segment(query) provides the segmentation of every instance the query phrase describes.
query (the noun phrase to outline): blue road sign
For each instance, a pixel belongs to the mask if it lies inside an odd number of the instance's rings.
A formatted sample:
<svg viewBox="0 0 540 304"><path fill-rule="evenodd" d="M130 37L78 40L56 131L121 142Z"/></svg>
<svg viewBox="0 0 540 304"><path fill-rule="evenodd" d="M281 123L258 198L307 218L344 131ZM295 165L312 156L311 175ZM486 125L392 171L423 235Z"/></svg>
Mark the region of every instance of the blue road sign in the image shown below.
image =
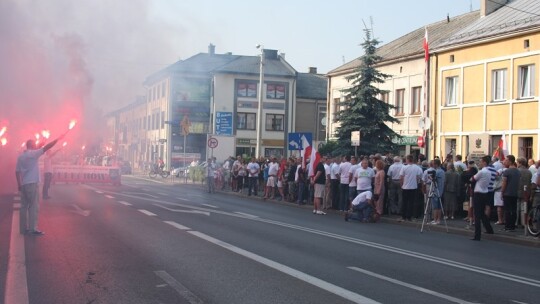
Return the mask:
<svg viewBox="0 0 540 304"><path fill-rule="evenodd" d="M215 131L216 135L221 135L232 136L233 134L233 118L232 120L233 113L231 112L216 112L216 119L215 117L216 125L216 129Z"/></svg>
<svg viewBox="0 0 540 304"><path fill-rule="evenodd" d="M312 145L312 133L288 133L288 144L289 150L301 150L305 148L309 145Z"/></svg>

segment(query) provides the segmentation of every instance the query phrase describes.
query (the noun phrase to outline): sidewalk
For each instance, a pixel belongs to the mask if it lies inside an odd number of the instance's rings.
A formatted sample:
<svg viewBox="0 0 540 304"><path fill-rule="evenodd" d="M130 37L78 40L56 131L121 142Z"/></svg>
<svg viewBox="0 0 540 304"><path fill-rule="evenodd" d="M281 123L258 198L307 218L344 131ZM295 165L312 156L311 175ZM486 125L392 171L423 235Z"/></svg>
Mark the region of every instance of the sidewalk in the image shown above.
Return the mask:
<svg viewBox="0 0 540 304"><path fill-rule="evenodd" d="M523 226L517 227L514 232L504 232L504 226L496 225L492 222L491 224L494 230L494 234L490 235L483 233L482 240L490 240L522 245L536 247L540 247L540 238L525 235L525 231ZM463 235L469 238L474 236L474 226L469 226L469 222L460 217L453 220L449 219L446 222L442 221L440 225L435 225L425 224L423 233L436 232L446 232L448 228L448 233ZM382 215L379 222L383 223L413 227L416 227L420 233L422 222L422 218L408 222L400 222L401 217L397 215ZM197 186L202 188L205 184L195 183L188 179L187 181L183 178L169 178L163 179L158 179L174 184L183 184ZM309 204L300 206L295 203L274 199L266 201L286 205L292 205L307 209L312 209L312 205ZM240 193L227 190L223 190L215 189L219 192L226 194L240 196L248 198L246 193ZM327 213L341 216L338 210L326 210ZM263 200L260 192L258 197L250 196L249 198ZM135 176L142 177L140 174Z"/></svg>

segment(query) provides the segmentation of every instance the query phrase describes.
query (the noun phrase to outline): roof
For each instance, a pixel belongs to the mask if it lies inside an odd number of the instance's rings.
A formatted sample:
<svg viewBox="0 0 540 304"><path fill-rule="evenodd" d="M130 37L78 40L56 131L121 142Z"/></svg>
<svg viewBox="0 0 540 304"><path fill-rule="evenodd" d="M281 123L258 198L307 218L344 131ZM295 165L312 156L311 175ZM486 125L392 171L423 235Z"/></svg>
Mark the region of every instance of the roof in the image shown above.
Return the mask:
<svg viewBox="0 0 540 304"><path fill-rule="evenodd" d="M215 72L228 73L251 74L260 75L260 56L239 56L236 60L230 62L216 69L215 68ZM281 58L273 59L265 58L264 63L264 74L267 75L289 77L293 77L296 75L296 71L283 62Z"/></svg>
<svg viewBox="0 0 540 304"><path fill-rule="evenodd" d="M296 94L296 98L317 99L327 99L327 91L328 81L326 76L320 74L306 73L298 73L297 77Z"/></svg>
<svg viewBox="0 0 540 304"><path fill-rule="evenodd" d="M383 64L386 62L409 57L420 57L424 55L423 41L427 27L429 45L431 49L438 47L444 39L479 19L479 10L471 12L443 20L417 29L398 38L378 48L376 54L383 58L378 64ZM361 65L361 56L347 63L328 72L329 75L336 74L347 73Z"/></svg>
<svg viewBox="0 0 540 304"><path fill-rule="evenodd" d="M479 40L514 32L525 30L540 26L540 1L536 0L513 0L486 16L477 20L471 24L447 38L440 46L442 47Z"/></svg>

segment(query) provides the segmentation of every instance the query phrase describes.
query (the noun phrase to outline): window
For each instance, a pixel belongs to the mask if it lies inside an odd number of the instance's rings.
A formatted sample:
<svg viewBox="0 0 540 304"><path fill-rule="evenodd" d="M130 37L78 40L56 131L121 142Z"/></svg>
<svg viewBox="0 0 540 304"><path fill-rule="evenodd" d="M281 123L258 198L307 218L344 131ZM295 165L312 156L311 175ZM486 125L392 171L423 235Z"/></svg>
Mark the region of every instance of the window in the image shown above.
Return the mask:
<svg viewBox="0 0 540 304"><path fill-rule="evenodd" d="M334 98L333 103L333 111L332 116L333 114L333 120L334 122L338 121L339 114L340 108L340 98Z"/></svg>
<svg viewBox="0 0 540 304"><path fill-rule="evenodd" d="M398 89L400 90L396 90L396 94L395 107L396 107L395 111L395 115L403 115L404 113L404 103L405 89Z"/></svg>
<svg viewBox="0 0 540 304"><path fill-rule="evenodd" d="M535 81L534 77L535 73L534 69L534 65L527 65L525 66L520 66L519 69L518 82L519 80L518 87L518 94L519 94L518 98L526 98L534 96L534 85Z"/></svg>
<svg viewBox="0 0 540 304"><path fill-rule="evenodd" d="M266 117L266 130L269 131L283 131L284 129L284 115L282 114L267 114Z"/></svg>
<svg viewBox="0 0 540 304"><path fill-rule="evenodd" d="M165 97L166 85L166 84L164 81L161 86L162 92L161 96L164 97Z"/></svg>
<svg viewBox="0 0 540 304"><path fill-rule="evenodd" d="M382 92L380 96L380 100L386 103L390 102L389 101L389 92Z"/></svg>
<svg viewBox="0 0 540 304"><path fill-rule="evenodd" d="M163 110L161 113L161 129L163 129L165 125L165 113Z"/></svg>
<svg viewBox="0 0 540 304"><path fill-rule="evenodd" d="M446 80L446 106L452 106L457 105L457 101L458 83L458 77L447 77Z"/></svg>
<svg viewBox="0 0 540 304"><path fill-rule="evenodd" d="M237 116L237 129L242 130L255 130L256 128L256 114L254 113L238 113Z"/></svg>
<svg viewBox="0 0 540 304"><path fill-rule="evenodd" d="M237 85L237 95L240 97L249 97L256 98L257 96L257 84L252 82L248 83L249 82L238 82Z"/></svg>
<svg viewBox="0 0 540 304"><path fill-rule="evenodd" d="M497 101L506 100L506 78L507 70L505 69L501 69L497 70L493 70L492 73L492 99L493 101Z"/></svg>
<svg viewBox="0 0 540 304"><path fill-rule="evenodd" d="M412 88L411 99L411 114L420 114L421 95L421 91L422 87L414 87Z"/></svg>
<svg viewBox="0 0 540 304"><path fill-rule="evenodd" d="M519 156L524 158L528 160L532 158L533 156L533 138L531 137L520 137L518 141L519 147Z"/></svg>
<svg viewBox="0 0 540 304"><path fill-rule="evenodd" d="M267 84L266 97L269 99L285 99L285 86L283 85L271 84Z"/></svg>

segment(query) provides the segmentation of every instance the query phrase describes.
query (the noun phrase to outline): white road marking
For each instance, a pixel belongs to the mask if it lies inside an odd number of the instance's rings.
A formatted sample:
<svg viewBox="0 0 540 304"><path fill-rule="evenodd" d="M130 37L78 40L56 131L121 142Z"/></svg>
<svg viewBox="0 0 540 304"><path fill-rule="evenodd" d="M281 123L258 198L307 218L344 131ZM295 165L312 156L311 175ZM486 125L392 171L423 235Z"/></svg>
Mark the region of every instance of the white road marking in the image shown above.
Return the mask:
<svg viewBox="0 0 540 304"><path fill-rule="evenodd" d="M78 206L79 205L73 204L72 205L75 209L75 210L71 212L73 212L81 215L86 217L90 215L91 211L89 210L85 210Z"/></svg>
<svg viewBox="0 0 540 304"><path fill-rule="evenodd" d="M467 271L478 273L531 286L540 287L540 281L533 279L508 273L493 270L455 261L421 253L416 251L408 250L382 244L345 236L287 223L261 218L255 218L247 217L232 213L214 209L211 209L171 202L162 201L161 204L171 205L214 213L257 221L310 233L344 241L377 249L395 253L418 259L461 269ZM123 193L117 193L117 195L122 195L137 199L153 202L153 200L134 196L130 196Z"/></svg>
<svg viewBox="0 0 540 304"><path fill-rule="evenodd" d="M19 233L19 210L14 210L12 214L12 221L10 243L5 287L4 304L28 304L29 302L26 271L24 235Z"/></svg>
<svg viewBox="0 0 540 304"><path fill-rule="evenodd" d="M220 208L218 207L213 205L207 204L201 204L201 205L212 208Z"/></svg>
<svg viewBox="0 0 540 304"><path fill-rule="evenodd" d="M188 199L181 197L177 197L178 200L186 201L190 201Z"/></svg>
<svg viewBox="0 0 540 304"><path fill-rule="evenodd" d="M174 289L186 300L191 304L203 304L204 302L189 290L165 271L159 270L161 271L154 271L154 273L162 279L170 286Z"/></svg>
<svg viewBox="0 0 540 304"><path fill-rule="evenodd" d="M248 217L253 218L258 218L258 216L253 215L241 212L234 212L234 213Z"/></svg>
<svg viewBox="0 0 540 304"><path fill-rule="evenodd" d="M148 196L154 198L158 198L158 196L153 195L143 192L125 192L125 194L136 195L143 195Z"/></svg>
<svg viewBox="0 0 540 304"><path fill-rule="evenodd" d="M515 301L517 300L511 300L512 302L520 304L529 304L525 302Z"/></svg>
<svg viewBox="0 0 540 304"><path fill-rule="evenodd" d="M103 192L98 190L94 190L95 192L99 194L103 194Z"/></svg>
<svg viewBox="0 0 540 304"><path fill-rule="evenodd" d="M187 227L172 221L163 221L166 223L178 229L183 230L191 230L191 228Z"/></svg>
<svg viewBox="0 0 540 304"><path fill-rule="evenodd" d="M21 207L21 203L14 203L13 206L14 209L20 209Z"/></svg>
<svg viewBox="0 0 540 304"><path fill-rule="evenodd" d="M138 209L138 211L149 216L157 216L157 215L149 211L142 209Z"/></svg>
<svg viewBox="0 0 540 304"><path fill-rule="evenodd" d="M197 210L188 210L174 209L163 206L159 204L152 204L154 205L161 208L165 209L169 211L176 212L185 213L202 214L208 216L210 216L210 214L211 213Z"/></svg>
<svg viewBox="0 0 540 304"><path fill-rule="evenodd" d="M356 267L346 267L348 268L365 274L374 277L393 283L399 285L421 292L440 298L444 299L448 301L456 303L469 304L473 304L473 302L470 302L457 298L440 293L418 286L401 281L385 276L363 269Z"/></svg>
<svg viewBox="0 0 540 304"><path fill-rule="evenodd" d="M110 199L113 199L116 198L110 195L106 195L104 196Z"/></svg>
<svg viewBox="0 0 540 304"><path fill-rule="evenodd" d="M21 197L17 197L19 196L15 197L14 198L15 201L20 201L21 199Z"/></svg>
<svg viewBox="0 0 540 304"><path fill-rule="evenodd" d="M132 204L124 201L116 201L119 203L126 206L132 206Z"/></svg>
<svg viewBox="0 0 540 304"><path fill-rule="evenodd" d="M253 253L227 243L197 231L188 231L188 233L233 252L281 272L291 276L341 297L356 303L369 304L380 303L372 299L363 296L340 287L289 267Z"/></svg>

